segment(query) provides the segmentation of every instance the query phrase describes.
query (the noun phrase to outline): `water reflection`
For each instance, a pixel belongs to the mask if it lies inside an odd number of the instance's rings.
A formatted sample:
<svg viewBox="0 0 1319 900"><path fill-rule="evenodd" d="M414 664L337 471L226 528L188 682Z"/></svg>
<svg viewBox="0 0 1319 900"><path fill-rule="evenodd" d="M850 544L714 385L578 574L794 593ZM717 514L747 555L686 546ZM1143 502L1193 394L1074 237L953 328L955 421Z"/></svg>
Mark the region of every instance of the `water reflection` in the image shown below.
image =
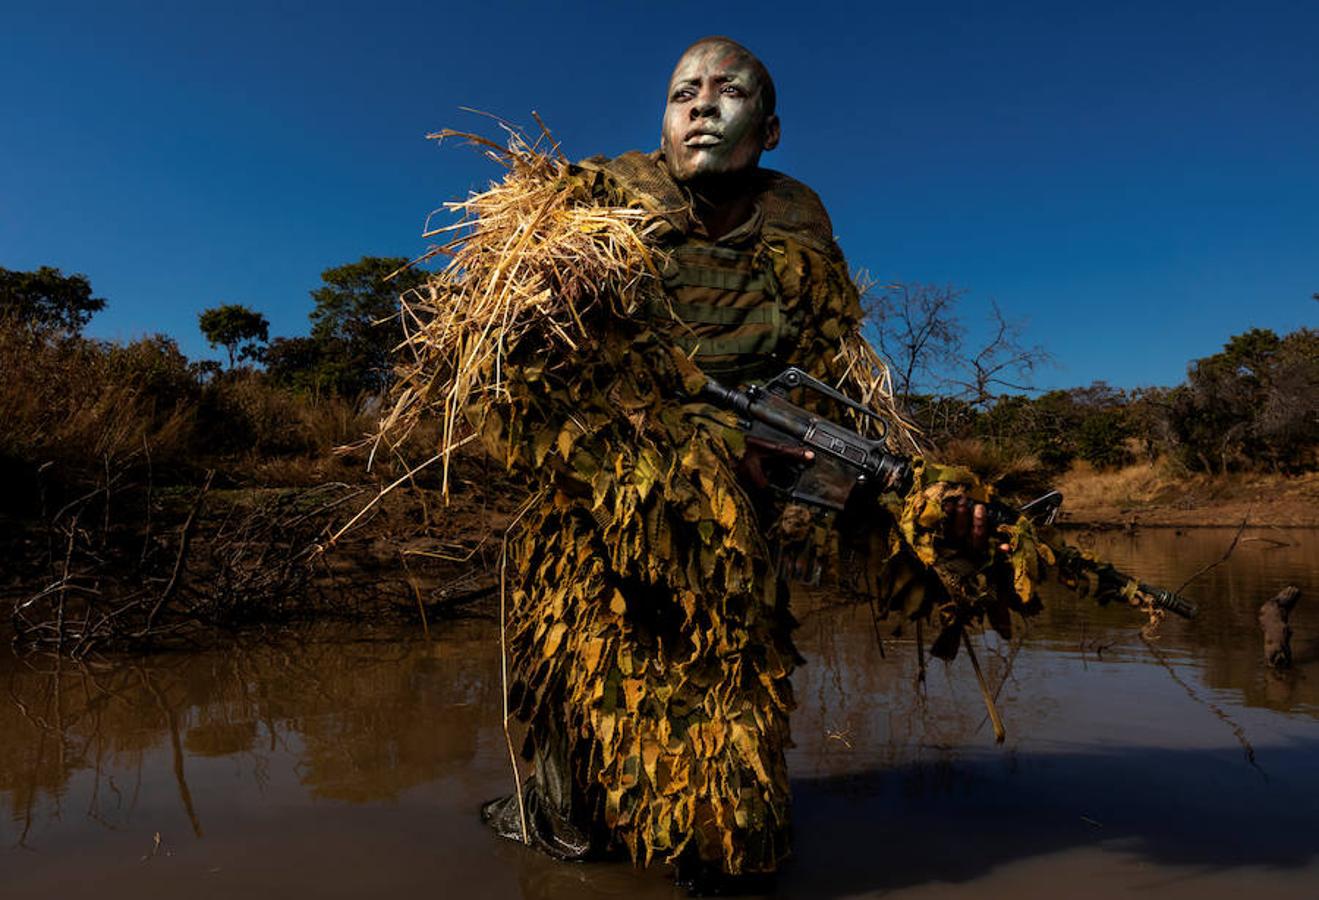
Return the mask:
<svg viewBox="0 0 1319 900"><path fill-rule="evenodd" d="M1167 622L1154 650L1142 643L1132 614L1061 597L1010 642L985 636L976 647L1008 727L1008 742L997 748L966 658L930 665L920 686L912 633L887 639L881 656L867 610L820 594L798 597L800 645L809 662L798 673L793 772L798 853L780 888L786 896L845 896L883 891L1030 895L1042 883L1075 882L1084 871L1104 873L1087 888L1097 895L1144 886L1163 896L1224 894L1249 872L1254 894L1311 896L1319 875L1319 839L1309 819L1319 788L1319 576L1313 564L1319 534L1248 532L1235 554L1187 589L1203 610L1195 623ZM475 805L509 786L508 762L499 719L498 630L489 619L447 624L431 642L417 634L321 628L204 651L110 660L79 666L53 659L0 657L7 702L0 702L0 880L7 896L153 896L167 893L343 896L448 885L466 897L672 896L663 874L618 866L561 866L489 837L474 820ZM1086 537L1120 565L1171 587L1217 560L1234 534L1229 530ZM1280 676L1265 667L1255 620L1256 605L1290 582L1305 591L1293 622L1296 668Z"/></svg>
<svg viewBox="0 0 1319 900"><path fill-rule="evenodd" d="M1173 622L1167 642L1194 659L1203 681L1212 688L1234 694L1236 703L1319 716L1319 676L1319 654L1319 541L1313 531L1298 529L1246 529L1229 559L1196 579L1187 590L1201 603L1202 615L1192 624ZM1147 575L1147 580L1162 579L1172 587L1220 560L1236 535L1233 529L1173 530L1159 529L1134 534L1106 533L1095 537L1096 550ZM1294 666L1290 671L1278 674L1262 663L1263 647L1256 618L1258 606L1292 583L1302 588L1303 594L1293 622Z"/></svg>
<svg viewBox="0 0 1319 900"><path fill-rule="evenodd" d="M294 757L297 779L310 796L359 803L396 799L406 788L432 781L472 760L479 727L498 703L498 685L485 676L497 653L484 628L458 627L441 643L400 641L398 633L372 640L354 640L340 628L303 631L294 641L235 643L221 649L82 664L47 658L11 660L5 678L11 703L0 705L0 795L24 845L40 816L64 817L69 784L79 772L91 775L87 817L115 829L131 815L148 755L166 754L179 801L194 836L204 835L203 820L189 786L189 760L212 758L230 759L256 789L265 788L272 756Z"/></svg>

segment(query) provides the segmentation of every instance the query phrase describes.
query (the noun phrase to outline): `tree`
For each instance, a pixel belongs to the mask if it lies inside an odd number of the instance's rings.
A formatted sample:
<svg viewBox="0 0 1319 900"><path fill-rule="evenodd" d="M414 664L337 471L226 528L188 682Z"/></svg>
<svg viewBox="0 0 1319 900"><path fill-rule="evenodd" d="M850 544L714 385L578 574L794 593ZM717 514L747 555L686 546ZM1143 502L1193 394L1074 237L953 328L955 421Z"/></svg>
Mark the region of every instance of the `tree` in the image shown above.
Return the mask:
<svg viewBox="0 0 1319 900"><path fill-rule="evenodd" d="M1035 390L1029 379L1037 367L1050 361L1051 357L1041 346L1025 347L1019 342L1023 328L1021 321L1008 320L995 302L991 302L994 336L959 366L963 374L952 376L951 382L962 389L960 396L972 405L982 408L991 403L1004 389L1023 392Z"/></svg>
<svg viewBox="0 0 1319 900"><path fill-rule="evenodd" d="M104 308L106 300L93 296L89 279L83 274L64 275L59 268L43 266L35 271L23 272L0 268L0 317L13 317L37 331L44 332L59 331L71 335L78 335L94 313Z"/></svg>
<svg viewBox="0 0 1319 900"><path fill-rule="evenodd" d="M327 379L339 392L348 393L364 390L378 391L387 386L391 378L391 352L400 339L398 329L387 324L397 313L400 295L421 285L429 275L426 271L407 267L407 258L366 256L356 262L327 269L322 274L323 285L310 293L316 308L311 312L312 338L319 344L321 368L334 379Z"/></svg>
<svg viewBox="0 0 1319 900"><path fill-rule="evenodd" d="M1182 458L1189 465L1211 472L1267 464L1276 469L1306 468L1319 441L1319 331L1304 327L1281 338L1270 330L1257 328L1232 337L1221 352L1192 362L1186 383L1169 393L1167 427Z"/></svg>
<svg viewBox="0 0 1319 900"><path fill-rule="evenodd" d="M337 387L337 374L329 367L322 343L311 337L275 337L265 349L262 358L267 374L275 383L294 389L317 392Z"/></svg>
<svg viewBox="0 0 1319 900"><path fill-rule="evenodd" d="M181 406L196 399L199 385L196 372L173 338L157 333L125 343L106 342L99 344L108 378L111 382L136 385L139 389L144 411L152 408L155 415L165 418Z"/></svg>
<svg viewBox="0 0 1319 900"><path fill-rule="evenodd" d="M857 279L871 336L890 368L894 395L930 439L939 442L964 435L977 416L994 405L1002 390L1033 391L1028 379L1035 368L1050 359L1044 349L1020 344L1021 324L1006 318L996 304L991 304L993 335L980 349L968 348L957 305L966 292L955 287L915 283L887 285L878 293L864 276Z"/></svg>
<svg viewBox="0 0 1319 900"><path fill-rule="evenodd" d="M917 388L934 389L942 379L942 373L954 364L961 349L963 329L956 312L958 302L965 292L952 287L916 283L886 285L881 293L874 293L874 284L860 278L858 286L867 318L873 329L878 349L890 368L895 396L906 405Z"/></svg>
<svg viewBox="0 0 1319 900"><path fill-rule="evenodd" d="M258 359L260 355L258 344L268 341L269 323L263 315L240 304L225 304L199 313L199 328L212 347L222 346L227 350L230 370L234 367L236 359Z"/></svg>

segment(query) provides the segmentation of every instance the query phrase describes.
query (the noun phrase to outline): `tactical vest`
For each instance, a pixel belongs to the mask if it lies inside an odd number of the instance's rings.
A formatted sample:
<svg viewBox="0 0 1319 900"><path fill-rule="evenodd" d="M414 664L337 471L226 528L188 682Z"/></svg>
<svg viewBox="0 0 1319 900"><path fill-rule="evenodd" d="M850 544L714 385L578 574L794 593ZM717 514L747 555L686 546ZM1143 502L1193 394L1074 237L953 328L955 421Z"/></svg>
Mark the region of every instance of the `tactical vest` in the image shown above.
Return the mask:
<svg viewBox="0 0 1319 900"><path fill-rule="evenodd" d="M711 377L733 384L766 379L782 368L782 359L794 338L783 315L780 292L757 235L749 246L730 246L724 243L689 240L673 249L663 279L668 302L652 301L644 311L656 328L664 331L682 349L690 354L699 367Z"/></svg>
<svg viewBox="0 0 1319 900"><path fill-rule="evenodd" d="M694 234L688 196L672 179L660 155L631 152L613 159L598 157L582 161L581 168L607 173L663 224L655 240L669 255L669 262L662 274L667 301L653 301L639 311L687 352L704 372L730 385L766 379L782 368L799 335L790 317L784 314L784 296L773 271L770 244L776 239L791 239L827 254L838 254L829 220L817 196L803 184L772 170L757 170L752 181L757 211L752 221L714 242Z"/></svg>

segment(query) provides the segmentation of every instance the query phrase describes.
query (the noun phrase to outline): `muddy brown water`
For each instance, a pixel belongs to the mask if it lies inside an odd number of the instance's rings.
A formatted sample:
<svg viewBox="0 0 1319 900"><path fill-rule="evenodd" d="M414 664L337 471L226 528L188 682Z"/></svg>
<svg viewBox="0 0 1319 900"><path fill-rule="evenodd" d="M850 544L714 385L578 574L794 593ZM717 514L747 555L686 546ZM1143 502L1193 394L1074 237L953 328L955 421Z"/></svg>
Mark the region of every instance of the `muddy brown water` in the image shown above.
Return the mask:
<svg viewBox="0 0 1319 900"><path fill-rule="evenodd" d="M776 888L785 897L1103 897L1130 892L1151 897L1319 897L1319 531L1250 529L1229 561L1200 578L1187 592L1202 605L1198 621L1165 623L1154 653L1140 640L1135 617L1062 595L1012 643L988 637L977 644L991 683L1005 680L1000 701L1009 737L996 747L967 658L929 667L923 695L912 687L917 659L910 639L888 640L881 659L867 610L819 595L798 597L799 643L808 661L795 676L793 775L796 854ZM201 651L104 660L82 667L44 657L0 657L0 897L353 897L395 895L556 898L682 896L660 869L555 863L487 833L475 818L479 802L510 789L511 776L500 721L497 625L489 618L437 626L429 641L416 631L318 628ZM1233 530L1097 535L1094 547L1149 580L1173 586L1222 555ZM1280 677L1264 667L1254 608L1288 583L1305 592L1294 616L1296 667Z"/></svg>

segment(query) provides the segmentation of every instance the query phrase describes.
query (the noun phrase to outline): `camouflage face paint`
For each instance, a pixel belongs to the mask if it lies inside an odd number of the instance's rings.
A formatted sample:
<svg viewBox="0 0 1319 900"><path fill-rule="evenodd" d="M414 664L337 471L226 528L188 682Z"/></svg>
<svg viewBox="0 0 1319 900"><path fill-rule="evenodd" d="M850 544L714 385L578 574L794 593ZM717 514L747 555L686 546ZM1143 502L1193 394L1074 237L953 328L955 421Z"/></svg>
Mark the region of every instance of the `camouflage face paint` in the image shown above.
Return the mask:
<svg viewBox="0 0 1319 900"><path fill-rule="evenodd" d="M667 103L663 119L661 145L673 177L680 182L712 175L734 174L756 167L761 153L778 145L779 127L777 116L764 114L763 88L756 63L740 49L715 41L694 46L683 55L671 76Z"/></svg>

